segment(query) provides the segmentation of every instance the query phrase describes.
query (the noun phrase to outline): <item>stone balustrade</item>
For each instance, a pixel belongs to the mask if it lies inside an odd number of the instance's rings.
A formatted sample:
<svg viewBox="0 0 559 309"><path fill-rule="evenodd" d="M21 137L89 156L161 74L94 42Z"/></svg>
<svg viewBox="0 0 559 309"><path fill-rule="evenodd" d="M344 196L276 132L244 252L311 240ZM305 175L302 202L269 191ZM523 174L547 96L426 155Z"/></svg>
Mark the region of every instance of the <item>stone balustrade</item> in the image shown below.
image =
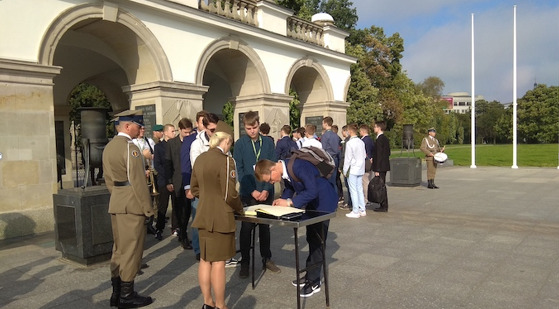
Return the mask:
<svg viewBox="0 0 559 309"><path fill-rule="evenodd" d="M320 26L297 17L292 16L287 19L287 35L290 37L307 42L322 46L324 46L324 37L323 28Z"/></svg>
<svg viewBox="0 0 559 309"><path fill-rule="evenodd" d="M254 0L200 0L200 9L210 13L216 14L228 18L240 21L241 22L252 25L257 26L257 20L255 19L256 3L258 3Z"/></svg>

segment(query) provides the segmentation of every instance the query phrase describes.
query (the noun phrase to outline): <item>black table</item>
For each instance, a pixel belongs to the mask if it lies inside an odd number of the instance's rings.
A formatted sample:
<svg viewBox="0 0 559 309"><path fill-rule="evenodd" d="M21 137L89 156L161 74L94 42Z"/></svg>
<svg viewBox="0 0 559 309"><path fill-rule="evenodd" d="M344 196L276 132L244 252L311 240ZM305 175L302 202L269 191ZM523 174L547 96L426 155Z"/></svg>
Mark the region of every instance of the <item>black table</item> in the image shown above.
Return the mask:
<svg viewBox="0 0 559 309"><path fill-rule="evenodd" d="M294 235L296 270L296 282L299 282L301 273L306 271L308 268L300 269L299 256L298 231L299 228L328 220L336 216L336 212L330 213L310 210L306 210L299 220L294 221L264 218L253 216L246 216L236 215L235 217L237 221L249 222L257 224L264 224L291 227L294 231ZM326 258L325 254L326 246L324 239L323 231L321 231L320 237L322 245L323 262L322 264L324 276L324 284L326 303L326 307L329 308L329 300L328 277ZM251 249L252 269L252 288L255 289L255 254L254 249L256 227L252 231ZM300 293L301 286L297 285L297 308L299 309L301 304ZM317 266L315 265L311 265L310 267Z"/></svg>

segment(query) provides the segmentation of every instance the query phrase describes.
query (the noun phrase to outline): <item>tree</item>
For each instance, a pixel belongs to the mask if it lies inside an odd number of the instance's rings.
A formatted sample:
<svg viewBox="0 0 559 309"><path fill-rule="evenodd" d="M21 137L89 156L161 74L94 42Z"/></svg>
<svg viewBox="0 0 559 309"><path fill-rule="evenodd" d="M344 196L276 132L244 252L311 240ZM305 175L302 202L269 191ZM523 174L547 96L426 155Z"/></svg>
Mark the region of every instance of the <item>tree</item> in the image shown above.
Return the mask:
<svg viewBox="0 0 559 309"><path fill-rule="evenodd" d="M417 85L420 90L427 96L437 100L441 98L442 96L442 92L444 88L445 84L439 77L431 76L429 77L428 77L422 82Z"/></svg>
<svg viewBox="0 0 559 309"><path fill-rule="evenodd" d="M358 19L356 8L352 7L354 3L348 0L325 0L320 3L320 11L327 13L333 17L335 26L341 29L348 31L354 29L357 23Z"/></svg>
<svg viewBox="0 0 559 309"><path fill-rule="evenodd" d="M290 122L289 122L292 129L293 130L295 130L300 127L300 121L301 113L299 105L300 105L300 101L297 93L292 89L290 89L290 94L293 98L289 105L289 118Z"/></svg>
<svg viewBox="0 0 559 309"><path fill-rule="evenodd" d="M527 91L525 95L518 101L517 111L518 115L518 133L519 139L528 143L550 143L557 142L559 131L558 121L559 117L559 86L549 87L543 84L539 84L532 90Z"/></svg>
<svg viewBox="0 0 559 309"><path fill-rule="evenodd" d="M499 120L504 113L504 106L500 103L496 101L488 102L484 100L479 100L481 101L476 101L476 139L479 138L481 143L491 143L496 144L498 139L500 139L497 133L497 124Z"/></svg>
<svg viewBox="0 0 559 309"><path fill-rule="evenodd" d="M231 126L232 128L234 125L234 104L231 102L229 101L225 103L222 109L222 113L224 118L224 122Z"/></svg>

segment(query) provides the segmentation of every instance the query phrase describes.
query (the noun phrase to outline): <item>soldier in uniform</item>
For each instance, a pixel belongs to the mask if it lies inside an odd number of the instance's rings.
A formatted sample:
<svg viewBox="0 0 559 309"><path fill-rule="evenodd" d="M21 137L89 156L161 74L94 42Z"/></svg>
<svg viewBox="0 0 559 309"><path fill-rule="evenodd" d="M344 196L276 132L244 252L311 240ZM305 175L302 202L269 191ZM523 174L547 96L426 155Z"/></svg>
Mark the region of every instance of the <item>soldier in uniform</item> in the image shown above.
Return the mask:
<svg viewBox="0 0 559 309"><path fill-rule="evenodd" d="M420 148L425 154L426 156L425 158L427 167L427 171L428 189L438 189L439 187L435 185L434 181L436 172L437 164L434 159L434 155L439 152L444 152L445 147L440 148L439 141L435 138L436 132L435 128L428 128L428 135L422 141Z"/></svg>
<svg viewBox="0 0 559 309"><path fill-rule="evenodd" d="M107 188L111 194L109 208L114 243L110 266L113 291L109 304L121 308L136 308L146 306L152 303L152 298L138 295L134 290L134 279L140 268L146 232L145 220L154 214L150 195L146 181L146 177L142 154L137 146L133 144L132 139L138 137L140 129L143 125L143 117L141 111L128 110L116 115L115 123L118 134L106 146L103 153L103 165Z"/></svg>

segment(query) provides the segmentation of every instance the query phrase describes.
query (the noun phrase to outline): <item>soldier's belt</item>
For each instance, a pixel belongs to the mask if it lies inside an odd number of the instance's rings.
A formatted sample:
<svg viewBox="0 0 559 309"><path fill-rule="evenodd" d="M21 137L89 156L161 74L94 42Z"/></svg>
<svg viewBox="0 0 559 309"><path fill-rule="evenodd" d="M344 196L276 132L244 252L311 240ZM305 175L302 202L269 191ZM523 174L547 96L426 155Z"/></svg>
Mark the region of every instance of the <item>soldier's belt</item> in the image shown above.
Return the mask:
<svg viewBox="0 0 559 309"><path fill-rule="evenodd" d="M118 187L127 186L131 185L129 181L114 181L114 186Z"/></svg>

